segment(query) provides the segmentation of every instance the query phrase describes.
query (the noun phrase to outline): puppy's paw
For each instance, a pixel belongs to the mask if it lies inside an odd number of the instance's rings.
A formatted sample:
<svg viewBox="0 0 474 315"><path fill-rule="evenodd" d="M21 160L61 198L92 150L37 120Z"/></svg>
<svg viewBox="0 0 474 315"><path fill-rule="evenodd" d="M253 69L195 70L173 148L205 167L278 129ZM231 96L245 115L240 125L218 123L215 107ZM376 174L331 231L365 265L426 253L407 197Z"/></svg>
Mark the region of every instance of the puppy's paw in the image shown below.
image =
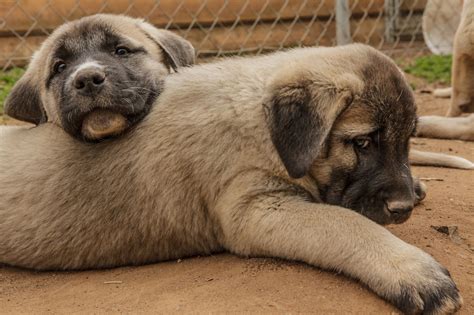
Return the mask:
<svg viewBox="0 0 474 315"><path fill-rule="evenodd" d="M427 186L418 179L419 178L413 177L413 183L415 195L415 205L419 204L422 200L424 200L426 196Z"/></svg>
<svg viewBox="0 0 474 315"><path fill-rule="evenodd" d="M457 311L461 307L463 302L458 290L448 271L431 257L417 248L409 257L402 258L401 263L397 266L399 278L393 285L388 287L386 298L390 301L402 311L406 314L451 314ZM394 290L390 293L390 287Z"/></svg>

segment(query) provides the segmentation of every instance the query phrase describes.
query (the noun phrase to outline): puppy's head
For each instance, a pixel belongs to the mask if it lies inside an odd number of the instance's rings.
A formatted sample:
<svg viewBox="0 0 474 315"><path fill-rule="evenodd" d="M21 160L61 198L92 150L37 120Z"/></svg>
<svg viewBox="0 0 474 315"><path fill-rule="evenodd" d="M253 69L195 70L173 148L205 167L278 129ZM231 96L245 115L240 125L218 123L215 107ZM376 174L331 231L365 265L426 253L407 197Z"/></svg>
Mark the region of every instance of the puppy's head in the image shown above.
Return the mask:
<svg viewBox="0 0 474 315"><path fill-rule="evenodd" d="M53 32L34 55L26 72L13 89L5 104L5 113L14 118L36 124L48 121L59 125L70 134L78 138L88 140L98 140L119 134L139 121L145 116L162 88L163 77L183 66L193 65L194 61L194 50L190 43L168 31L157 29L143 20L122 16L100 14L83 18L63 25Z"/></svg>
<svg viewBox="0 0 474 315"><path fill-rule="evenodd" d="M381 224L404 222L409 217L415 202L414 186L408 162L409 140L416 127L416 110L412 93L401 72L393 62L375 50L358 44L341 48L330 48L317 60L311 60L311 56L305 57L285 70L284 80L276 79L266 100L267 118L273 143L289 175L294 178L309 176L317 183L321 197L324 202L352 209Z"/></svg>

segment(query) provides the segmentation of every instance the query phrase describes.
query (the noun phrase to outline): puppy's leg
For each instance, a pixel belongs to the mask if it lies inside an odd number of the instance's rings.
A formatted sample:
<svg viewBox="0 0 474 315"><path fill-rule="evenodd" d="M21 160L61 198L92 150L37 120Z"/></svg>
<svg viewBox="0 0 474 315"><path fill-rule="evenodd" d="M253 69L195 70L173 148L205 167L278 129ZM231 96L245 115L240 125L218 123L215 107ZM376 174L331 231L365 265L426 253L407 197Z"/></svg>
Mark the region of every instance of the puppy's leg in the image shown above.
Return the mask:
<svg viewBox="0 0 474 315"><path fill-rule="evenodd" d="M409 160L411 165L444 167L463 169L474 169L474 164L468 160L460 157L444 154L439 153L427 152L415 150L410 150Z"/></svg>
<svg viewBox="0 0 474 315"><path fill-rule="evenodd" d="M450 98L452 94L452 87L448 87L450 88L445 88L435 89L433 93L433 96L437 98Z"/></svg>
<svg viewBox="0 0 474 315"><path fill-rule="evenodd" d="M474 112L473 92L474 86L474 81L472 75L474 68L474 58L471 56L473 47L472 44L466 44L472 42L471 38L472 30L466 30L463 32L458 32L455 45L455 53L453 57L452 72L452 85L453 89L450 107L446 115L450 117L455 117L459 116L463 113L470 113Z"/></svg>
<svg viewBox="0 0 474 315"><path fill-rule="evenodd" d="M222 243L231 252L246 256L268 256L300 261L323 268L342 272L364 283L380 296L391 302L406 313L449 314L460 308L462 299L448 271L425 252L400 240L384 228L351 210L336 206L315 203L310 201L311 196L305 196L294 187L285 188L276 186L270 178L260 186L260 194L254 183L234 180L231 186L218 202L217 210L222 230Z"/></svg>
<svg viewBox="0 0 474 315"><path fill-rule="evenodd" d="M469 141L474 141L474 113L466 117L452 117L430 116L424 116L420 117L417 129L417 136L419 137L466 140Z"/></svg>
<svg viewBox="0 0 474 315"><path fill-rule="evenodd" d="M420 181L417 177L412 177L413 181L413 184L415 192L415 205L419 204L421 201L425 199L426 195L427 188L425 184Z"/></svg>

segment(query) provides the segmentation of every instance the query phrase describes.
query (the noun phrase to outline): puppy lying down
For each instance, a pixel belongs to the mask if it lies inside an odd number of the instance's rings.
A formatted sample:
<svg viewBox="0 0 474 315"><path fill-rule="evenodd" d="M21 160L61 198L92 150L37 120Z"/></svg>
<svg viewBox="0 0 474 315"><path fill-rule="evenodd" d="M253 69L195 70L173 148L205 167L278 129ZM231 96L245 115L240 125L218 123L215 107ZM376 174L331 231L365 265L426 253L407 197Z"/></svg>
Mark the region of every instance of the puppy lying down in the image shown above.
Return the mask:
<svg viewBox="0 0 474 315"><path fill-rule="evenodd" d="M396 237L379 224L402 223L409 218L420 195L418 182L412 178L408 163L409 139L416 129L416 109L412 92L396 65L384 55L367 46L351 45L346 47L297 49L254 58L235 58L188 68L165 77L163 90L147 117L116 141L88 145L74 140L51 123L33 129L13 128L0 136L0 263L40 270L70 270L144 264L183 257L227 251L243 256L276 257L303 262L355 278L407 314L450 314L461 307L462 299L450 273L428 254Z"/></svg>
<svg viewBox="0 0 474 315"><path fill-rule="evenodd" d="M188 41L168 31L158 29L142 20L119 15L98 14L67 23L58 28L49 36L34 55L26 72L14 87L5 104L5 113L16 119L37 124L51 122L60 126L70 134L77 138L90 141L95 141L121 134L145 117L162 89L163 79L172 70L176 72L179 67L188 66L194 64L194 49Z"/></svg>

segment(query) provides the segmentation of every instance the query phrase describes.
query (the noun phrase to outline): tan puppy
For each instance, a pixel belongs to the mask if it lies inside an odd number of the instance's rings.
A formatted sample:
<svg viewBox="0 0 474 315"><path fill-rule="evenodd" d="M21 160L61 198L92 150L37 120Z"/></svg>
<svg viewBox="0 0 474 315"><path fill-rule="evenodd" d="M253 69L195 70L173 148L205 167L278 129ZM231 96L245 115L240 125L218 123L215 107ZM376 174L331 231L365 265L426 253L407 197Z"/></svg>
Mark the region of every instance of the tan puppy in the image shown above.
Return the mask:
<svg viewBox="0 0 474 315"><path fill-rule="evenodd" d="M453 88L434 90L434 97L448 97L452 96L451 103L447 115L452 117L430 116L421 116L419 120L416 136L430 138L453 139L470 141L474 141L474 114L464 117L453 117L459 116L464 113L474 113L474 68L474 25L473 21L474 15L474 0L465 0L461 17L461 21L456 33L454 41L453 63L452 68L452 84ZM416 151L414 149L410 156L410 163L413 165L423 165L440 166L467 169L474 169L474 163L459 157L444 154Z"/></svg>
<svg viewBox="0 0 474 315"><path fill-rule="evenodd" d="M420 123L418 127L417 136L433 138L456 139L474 141L474 114L467 117L456 117L466 113L474 113L474 0L464 0L461 20L455 35L453 56L452 73L452 89L443 89L435 91L435 96L440 97L447 97L452 96L451 100L451 104L446 117L430 116L420 117Z"/></svg>
<svg viewBox="0 0 474 315"><path fill-rule="evenodd" d="M72 135L80 139L91 140L98 140L118 135L138 122L149 112L151 106L161 91L163 78L171 71L194 63L194 49L188 41L168 31L158 29L140 19L116 15L98 14L64 24L53 32L34 55L26 72L13 89L5 104L5 113L13 118L37 124L49 121L57 124Z"/></svg>
<svg viewBox="0 0 474 315"><path fill-rule="evenodd" d="M474 69L474 0L464 0L462 15L460 24L456 32L454 42L453 62L452 73L452 99L450 109L447 116L459 116L463 113L474 113L474 81L473 77Z"/></svg>
<svg viewBox="0 0 474 315"><path fill-rule="evenodd" d="M21 128L7 129L0 138L0 262L39 270L100 268L148 263L226 250L241 256L267 256L302 261L315 266L340 272L359 280L379 295L405 312L446 314L458 309L463 302L448 271L423 251L402 241L378 224L400 223L408 219L417 197L408 164L409 139L416 127L416 110L412 93L395 64L384 55L367 46L352 45L343 47L298 49L255 58L236 58L189 68L165 79L165 87L150 113L133 131L114 141L90 145L75 141L54 125L46 124L32 130Z"/></svg>

